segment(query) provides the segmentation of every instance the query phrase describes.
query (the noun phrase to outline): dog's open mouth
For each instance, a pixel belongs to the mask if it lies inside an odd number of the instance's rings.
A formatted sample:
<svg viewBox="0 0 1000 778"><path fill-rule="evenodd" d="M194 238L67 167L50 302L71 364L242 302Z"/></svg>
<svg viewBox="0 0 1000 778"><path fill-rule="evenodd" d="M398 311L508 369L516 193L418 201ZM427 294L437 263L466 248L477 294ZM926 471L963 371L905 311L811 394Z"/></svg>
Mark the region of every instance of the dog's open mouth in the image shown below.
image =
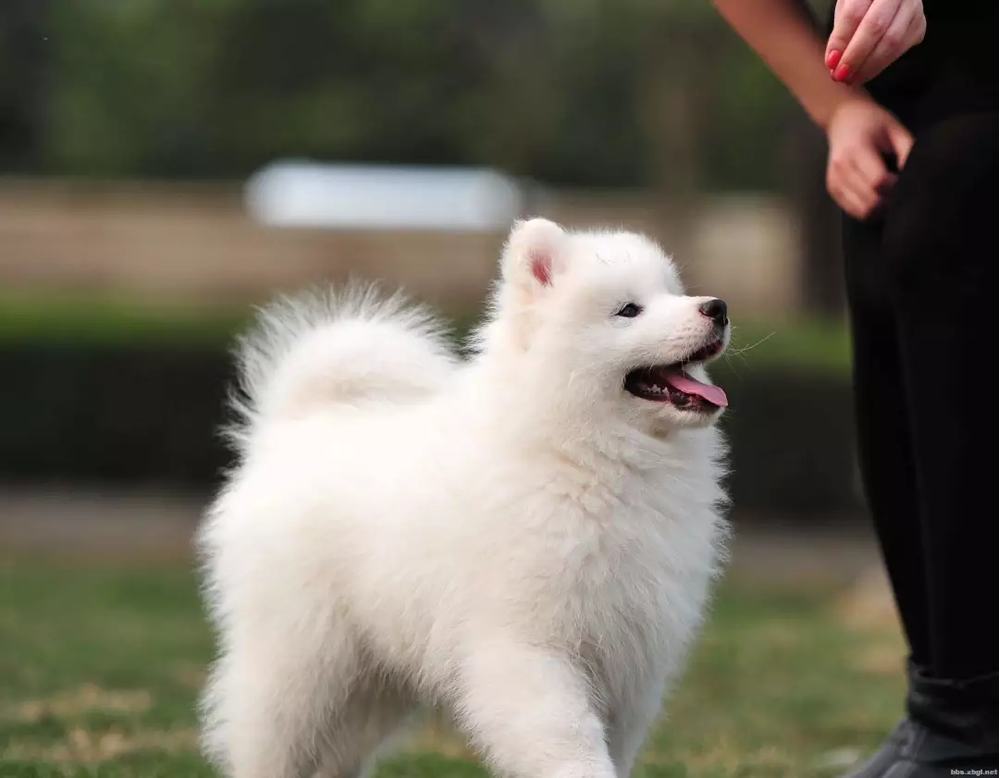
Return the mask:
<svg viewBox="0 0 1000 778"><path fill-rule="evenodd" d="M691 376L686 370L688 366L702 362L720 353L723 347L722 340L715 340L682 360L672 364L647 366L632 370L625 377L624 388L633 395L642 399L659 402L668 402L680 410L708 413L728 406L728 399L723 389L717 386L699 381Z"/></svg>

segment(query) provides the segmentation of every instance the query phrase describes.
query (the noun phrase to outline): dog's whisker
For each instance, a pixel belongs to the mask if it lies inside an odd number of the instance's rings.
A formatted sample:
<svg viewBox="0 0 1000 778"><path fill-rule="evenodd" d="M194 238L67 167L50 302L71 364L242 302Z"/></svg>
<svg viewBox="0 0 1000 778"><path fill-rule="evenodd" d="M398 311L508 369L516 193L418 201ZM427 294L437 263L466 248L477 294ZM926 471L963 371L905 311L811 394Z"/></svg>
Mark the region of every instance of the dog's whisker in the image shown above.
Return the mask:
<svg viewBox="0 0 1000 778"><path fill-rule="evenodd" d="M751 344L733 349L730 349L731 354L735 356L743 356L747 352L753 350L761 345L777 334L775 330Z"/></svg>

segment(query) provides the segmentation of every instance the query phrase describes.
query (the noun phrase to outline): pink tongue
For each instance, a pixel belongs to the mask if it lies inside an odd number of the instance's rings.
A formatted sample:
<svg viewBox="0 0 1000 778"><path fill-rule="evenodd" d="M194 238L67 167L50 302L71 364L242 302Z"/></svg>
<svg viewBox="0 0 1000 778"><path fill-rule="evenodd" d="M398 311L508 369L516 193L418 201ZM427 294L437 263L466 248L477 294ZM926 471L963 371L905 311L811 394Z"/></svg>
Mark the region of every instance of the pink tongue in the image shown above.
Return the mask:
<svg viewBox="0 0 1000 778"><path fill-rule="evenodd" d="M664 373L665 380L674 388L684 393L698 396L710 403L719 407L728 407L728 398L723 389L715 385L702 383L679 371L675 372Z"/></svg>

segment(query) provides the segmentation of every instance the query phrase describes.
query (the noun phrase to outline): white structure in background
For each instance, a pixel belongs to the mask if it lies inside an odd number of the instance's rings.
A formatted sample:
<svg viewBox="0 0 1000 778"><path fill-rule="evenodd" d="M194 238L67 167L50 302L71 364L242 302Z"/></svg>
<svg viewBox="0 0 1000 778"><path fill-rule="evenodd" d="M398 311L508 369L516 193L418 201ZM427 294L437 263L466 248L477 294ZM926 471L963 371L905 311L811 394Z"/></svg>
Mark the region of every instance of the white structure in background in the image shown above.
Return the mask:
<svg viewBox="0 0 1000 778"><path fill-rule="evenodd" d="M324 164L305 161L279 161L268 165L251 176L245 187L246 206L254 219L269 226L353 229L405 229L447 231L505 231L522 211L523 191L514 179L489 168L453 168L356 164Z"/></svg>

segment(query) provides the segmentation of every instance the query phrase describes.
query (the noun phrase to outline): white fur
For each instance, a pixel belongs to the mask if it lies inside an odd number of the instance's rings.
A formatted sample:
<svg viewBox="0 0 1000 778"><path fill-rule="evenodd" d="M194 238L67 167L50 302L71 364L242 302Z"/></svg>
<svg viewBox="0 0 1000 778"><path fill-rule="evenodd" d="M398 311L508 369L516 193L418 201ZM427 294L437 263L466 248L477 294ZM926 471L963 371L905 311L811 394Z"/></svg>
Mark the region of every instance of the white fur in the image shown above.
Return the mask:
<svg viewBox="0 0 1000 778"><path fill-rule="evenodd" d="M516 224L503 256L491 315L475 339L475 354L464 363L454 355L427 313L363 288L279 303L242 345L243 421L235 433L241 460L208 514L200 534L211 610L222 647L203 701L206 750L227 774L239 778L352 777L361 775L376 749L418 702L443 705L497 774L522 778L625 778L698 627L725 531L719 512L722 444L711 420L624 392L623 375L634 366L677 361L705 341L709 323L696 306L707 298L684 297L674 266L655 244L636 234L610 232L570 233L543 219ZM629 300L645 306L634 320L613 315Z"/></svg>

